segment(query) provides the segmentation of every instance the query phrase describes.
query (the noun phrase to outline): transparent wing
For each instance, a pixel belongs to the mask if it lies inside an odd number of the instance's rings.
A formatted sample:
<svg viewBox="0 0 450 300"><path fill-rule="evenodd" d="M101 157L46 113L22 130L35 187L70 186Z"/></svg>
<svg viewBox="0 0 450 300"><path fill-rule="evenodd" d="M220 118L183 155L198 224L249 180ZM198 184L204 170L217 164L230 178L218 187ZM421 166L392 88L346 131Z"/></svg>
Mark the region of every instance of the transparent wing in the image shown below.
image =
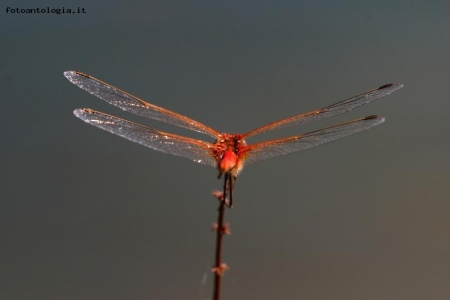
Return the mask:
<svg viewBox="0 0 450 300"><path fill-rule="evenodd" d="M380 88L375 89L326 107L321 109L298 115L268 124L253 130L243 135L245 139L251 136L276 129L284 128L290 126L307 123L327 118L338 115L351 110L357 107L368 103L376 99L386 96L403 87L403 84L391 83L378 87Z"/></svg>
<svg viewBox="0 0 450 300"><path fill-rule="evenodd" d="M301 135L258 143L250 146L244 152L245 164L250 164L254 163L275 157L289 154L315 147L333 141L352 135L371 128L384 122L384 118L380 116L369 116L367 117L340 124L330 127Z"/></svg>
<svg viewBox="0 0 450 300"><path fill-rule="evenodd" d="M182 115L146 102L134 96L84 73L73 71L68 71L63 73L69 81L93 95L125 111L141 116L172 124L178 126L209 135L215 138L219 135L219 132L194 120Z"/></svg>
<svg viewBox="0 0 450 300"><path fill-rule="evenodd" d="M142 125L86 108L74 110L74 115L87 123L95 126L127 139L158 151L187 158L199 163L216 167L217 163L213 155L212 149L213 145L207 142L202 141L163 132L152 129Z"/></svg>

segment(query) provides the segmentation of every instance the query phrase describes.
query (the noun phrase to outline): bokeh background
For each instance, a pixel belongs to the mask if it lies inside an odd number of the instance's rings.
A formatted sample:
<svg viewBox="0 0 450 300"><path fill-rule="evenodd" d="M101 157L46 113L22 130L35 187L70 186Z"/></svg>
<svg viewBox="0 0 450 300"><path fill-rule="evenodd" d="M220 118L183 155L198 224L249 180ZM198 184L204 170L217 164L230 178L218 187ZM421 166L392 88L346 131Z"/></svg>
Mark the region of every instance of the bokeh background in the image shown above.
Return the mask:
<svg viewBox="0 0 450 300"><path fill-rule="evenodd" d="M151 150L87 125L73 116L72 110L87 106L162 130L210 140L205 136L125 113L82 91L64 78L63 71L79 69L155 104L186 115L223 132L243 132L275 120L329 105L391 81L406 85L398 92L338 117L261 136L247 142L298 134L371 114L384 115L387 120L381 127L311 150L262 162L243 170L235 189L235 209L227 211L226 220L231 223L232 235L225 240L224 261L231 267L223 282L223 299L374 299L450 299L450 198L449 70L450 66L450 3L446 1L167 1L2 1L0 23L0 153L0 299L67 299L207 299L211 296L214 237L210 225L216 218L217 201L209 194L222 186L213 168ZM84 8L86 14L7 14L5 8Z"/></svg>

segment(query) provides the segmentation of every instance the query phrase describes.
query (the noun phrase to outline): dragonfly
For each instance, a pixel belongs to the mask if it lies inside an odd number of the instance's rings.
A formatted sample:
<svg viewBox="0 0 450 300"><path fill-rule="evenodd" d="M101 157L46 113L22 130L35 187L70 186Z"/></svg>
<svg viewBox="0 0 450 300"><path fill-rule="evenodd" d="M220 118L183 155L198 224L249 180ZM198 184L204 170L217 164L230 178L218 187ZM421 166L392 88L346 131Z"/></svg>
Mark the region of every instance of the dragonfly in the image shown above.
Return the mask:
<svg viewBox="0 0 450 300"><path fill-rule="evenodd" d="M74 115L89 124L150 148L165 153L187 158L195 162L211 166L218 169L220 178L224 173L224 191L222 199L226 201L228 195L227 207L232 207L234 182L245 165L249 165L272 158L305 150L367 130L384 122L385 118L381 116L373 115L357 119L304 134L265 141L247 145L246 139L255 135L279 129L329 118L346 112L379 98L386 96L403 87L402 83L390 83L358 95L320 109L279 120L257 128L243 134L236 134L222 133L210 127L183 115L147 102L98 79L78 71L68 71L63 73L67 79L80 88L112 105L130 113L170 124L207 135L213 138L215 142L211 142L159 131L143 125L87 108L75 109Z"/></svg>

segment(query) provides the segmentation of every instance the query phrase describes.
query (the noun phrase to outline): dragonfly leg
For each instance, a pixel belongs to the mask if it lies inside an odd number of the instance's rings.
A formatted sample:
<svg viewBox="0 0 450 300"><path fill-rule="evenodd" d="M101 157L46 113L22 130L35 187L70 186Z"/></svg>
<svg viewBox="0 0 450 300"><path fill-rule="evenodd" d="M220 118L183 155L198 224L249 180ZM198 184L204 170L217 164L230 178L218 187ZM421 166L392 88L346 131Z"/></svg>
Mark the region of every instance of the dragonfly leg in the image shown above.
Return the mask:
<svg viewBox="0 0 450 300"><path fill-rule="evenodd" d="M227 190L228 184L228 174L226 173L224 177L224 181L223 194L223 200L226 205L227 194L228 188Z"/></svg>
<svg viewBox="0 0 450 300"><path fill-rule="evenodd" d="M233 195L234 179L235 177L229 173L229 178L228 183L230 197L229 195L230 200L228 205L231 209L233 206Z"/></svg>

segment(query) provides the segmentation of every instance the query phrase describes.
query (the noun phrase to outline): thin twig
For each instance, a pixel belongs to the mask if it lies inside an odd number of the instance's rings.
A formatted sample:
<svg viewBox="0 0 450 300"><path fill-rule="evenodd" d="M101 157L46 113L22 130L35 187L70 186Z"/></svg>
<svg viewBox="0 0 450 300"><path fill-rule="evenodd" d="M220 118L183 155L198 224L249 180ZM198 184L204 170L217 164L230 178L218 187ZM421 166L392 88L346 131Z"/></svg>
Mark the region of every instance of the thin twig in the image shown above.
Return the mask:
<svg viewBox="0 0 450 300"><path fill-rule="evenodd" d="M216 229L216 246L215 265L213 269L215 274L213 296L213 300L220 300L221 283L221 279L224 272L227 268L226 264L222 263L222 246L223 238L224 234L229 234L228 224L224 224L224 216L226 205L226 193L229 183L230 185L231 174L225 174L224 187L223 193L217 193L215 194L219 201L220 202L218 211L219 211L217 224Z"/></svg>

